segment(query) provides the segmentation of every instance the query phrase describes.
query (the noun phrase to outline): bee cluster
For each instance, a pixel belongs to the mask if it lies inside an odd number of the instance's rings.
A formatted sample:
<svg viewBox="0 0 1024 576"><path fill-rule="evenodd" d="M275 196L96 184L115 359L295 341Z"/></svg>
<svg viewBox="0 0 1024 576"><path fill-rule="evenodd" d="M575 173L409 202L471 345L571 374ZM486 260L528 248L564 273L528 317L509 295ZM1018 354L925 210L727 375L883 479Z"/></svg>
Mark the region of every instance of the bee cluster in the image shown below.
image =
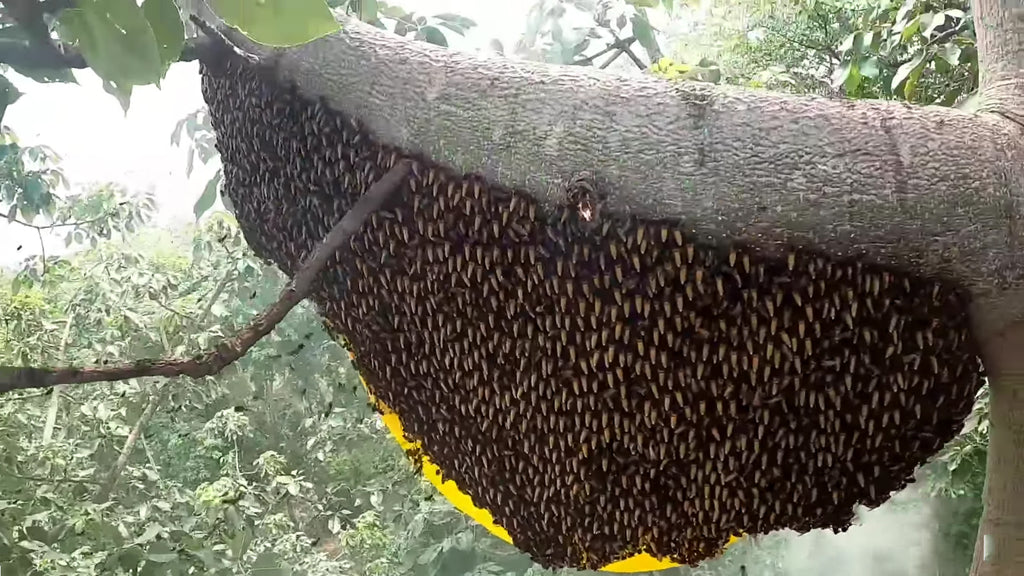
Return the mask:
<svg viewBox="0 0 1024 576"><path fill-rule="evenodd" d="M952 285L801 250L774 259L745 246L717 247L696 243L679 222L645 221L604 212L591 222L575 197L563 207L541 207L529 195L417 158L397 205L375 214L323 275L314 297L330 331L347 341L373 394L400 415L406 433L479 507L488 509L522 549L543 565L596 568L643 551L690 565L717 554L733 534L849 527L855 504L877 505L912 480L913 471L958 432L984 376L967 320L968 297ZM347 209L406 152L379 144L350 120L269 80L249 65L229 58L202 64L203 86L224 164L224 185L250 246L291 275Z"/></svg>

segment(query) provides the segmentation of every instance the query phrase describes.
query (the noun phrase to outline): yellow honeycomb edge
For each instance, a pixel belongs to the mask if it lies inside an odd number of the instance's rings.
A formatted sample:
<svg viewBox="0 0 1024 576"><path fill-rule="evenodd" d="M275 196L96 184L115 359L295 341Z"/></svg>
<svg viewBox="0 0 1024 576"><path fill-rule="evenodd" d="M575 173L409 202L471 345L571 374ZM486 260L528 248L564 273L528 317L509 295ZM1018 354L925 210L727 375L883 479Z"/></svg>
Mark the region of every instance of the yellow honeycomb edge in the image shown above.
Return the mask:
<svg viewBox="0 0 1024 576"><path fill-rule="evenodd" d="M474 505L471 497L463 492L453 480L442 481L440 469L425 453L421 457L423 475L451 504L505 542L514 545L510 536L506 530L496 523L492 515L488 510L479 508ZM598 571L614 573L633 573L663 570L679 566L679 564L667 560L656 558L646 553L642 553L602 567ZM400 447L407 452L419 447L419 442L410 442L405 435L401 422L397 414L381 401L375 397L360 373L359 378L370 400L381 413L383 422ZM741 538L733 535L723 550Z"/></svg>

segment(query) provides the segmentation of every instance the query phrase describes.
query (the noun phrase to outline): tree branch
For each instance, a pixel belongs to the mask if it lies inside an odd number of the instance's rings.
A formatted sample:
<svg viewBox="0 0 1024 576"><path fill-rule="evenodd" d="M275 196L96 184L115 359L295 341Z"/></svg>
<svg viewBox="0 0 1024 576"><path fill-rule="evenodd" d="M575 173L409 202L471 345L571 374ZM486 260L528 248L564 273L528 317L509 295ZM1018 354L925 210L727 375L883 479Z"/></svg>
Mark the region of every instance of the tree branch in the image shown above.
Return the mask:
<svg viewBox="0 0 1024 576"><path fill-rule="evenodd" d="M271 331L287 314L290 310L308 295L316 278L327 263L358 232L365 220L401 190L400 184L410 169L409 161L402 161L377 182L339 221L294 276L281 293L278 300L250 322L248 326L233 337L222 342L213 349L189 359L146 359L114 366L79 368L0 367L0 393L24 389L47 388L62 384L74 384L124 380L134 378L159 376L168 377L184 376L199 378L216 374L241 357L257 342Z"/></svg>
<svg viewBox="0 0 1024 576"><path fill-rule="evenodd" d="M45 276L47 269L46 257L45 244L44 239L42 235L42 230L37 228L36 230L39 242L40 248L41 260L42 272L41 276Z"/></svg>
<svg viewBox="0 0 1024 576"><path fill-rule="evenodd" d="M32 482L47 483L51 482L56 483L71 483L89 485L97 485L98 483L92 480L87 479L61 478L52 478L36 476L29 476L12 473L5 471L4 476Z"/></svg>
<svg viewBox="0 0 1024 576"><path fill-rule="evenodd" d="M78 227L87 225L108 218L113 214L109 214L82 221L55 223L43 225L32 224L19 219L18 218L10 219L9 222L17 224L26 227L35 229L40 231L66 227Z"/></svg>
<svg viewBox="0 0 1024 576"><path fill-rule="evenodd" d="M580 66L588 65L594 62L598 58L614 50L621 50L630 46L636 40L635 36L630 36L623 39L619 39L607 45L605 48L594 54L585 58L571 62L571 65Z"/></svg>
<svg viewBox="0 0 1024 576"><path fill-rule="evenodd" d="M789 43L827 56L833 59L837 62L842 62L842 56L833 48L828 46L811 44L789 36L777 29L769 28L769 31Z"/></svg>
<svg viewBox="0 0 1024 576"><path fill-rule="evenodd" d="M5 396L2 400L11 402L24 400L41 397L53 394L55 388L48 388L38 392L16 396L10 395Z"/></svg>
<svg viewBox="0 0 1024 576"><path fill-rule="evenodd" d="M56 425L56 420L61 396L65 386L59 385L54 390L45 423L41 442L45 445L51 442L54 429ZM58 353L58 362L65 363L67 346L70 339L71 326L72 326L76 311L73 303L68 311L68 315L65 321L65 325Z"/></svg>
<svg viewBox="0 0 1024 576"><path fill-rule="evenodd" d="M106 502L126 466L135 446L142 434L144 428L156 411L169 389L169 385L165 382L152 394L146 407L138 419L127 437L117 460L104 481L100 485L93 497L93 503L101 504Z"/></svg>
<svg viewBox="0 0 1024 576"><path fill-rule="evenodd" d="M48 48L42 47L36 42L30 43L15 39L0 40L0 63L6 64L18 69L56 70L71 69L84 69L89 67L84 58L76 52L63 51L55 47ZM209 45L207 37L188 38L177 62L183 62L199 60Z"/></svg>

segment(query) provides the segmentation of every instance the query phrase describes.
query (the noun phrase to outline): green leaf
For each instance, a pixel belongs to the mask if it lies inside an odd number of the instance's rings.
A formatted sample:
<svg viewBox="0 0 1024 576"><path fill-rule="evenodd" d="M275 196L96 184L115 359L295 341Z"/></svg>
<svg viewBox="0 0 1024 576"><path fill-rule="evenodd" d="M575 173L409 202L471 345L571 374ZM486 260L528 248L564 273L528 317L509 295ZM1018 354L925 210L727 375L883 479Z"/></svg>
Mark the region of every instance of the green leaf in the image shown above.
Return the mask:
<svg viewBox="0 0 1024 576"><path fill-rule="evenodd" d="M945 21L946 17L944 13L938 13L933 16L927 26L923 33L926 38L930 38L936 29L941 26Z"/></svg>
<svg viewBox="0 0 1024 576"><path fill-rule="evenodd" d="M16 72L39 83L55 83L59 82L66 83L78 83L71 69L54 69L27 67L22 65L10 65Z"/></svg>
<svg viewBox="0 0 1024 576"><path fill-rule="evenodd" d="M324 0L211 0L210 4L216 14L228 23L256 42L270 46L283 47L301 45L338 31L340 27Z"/></svg>
<svg viewBox="0 0 1024 576"><path fill-rule="evenodd" d="M76 3L76 8L65 10L59 18L59 30L62 39L75 45L93 70L103 79L121 86L145 85L158 82L165 72L154 32L140 6L133 0L83 0Z"/></svg>
<svg viewBox="0 0 1024 576"><path fill-rule="evenodd" d="M859 67L855 62L849 69L849 72L843 84L845 93L848 95L854 95L860 84L862 78Z"/></svg>
<svg viewBox="0 0 1024 576"><path fill-rule="evenodd" d="M637 40L647 53L652 62L659 60L661 56L660 48L655 38L653 29L645 13L641 11L634 14L631 19L632 25L632 31Z"/></svg>
<svg viewBox="0 0 1024 576"><path fill-rule="evenodd" d="M831 82L832 88L837 88L845 84L852 70L852 61L848 60L843 62L833 75Z"/></svg>
<svg viewBox="0 0 1024 576"><path fill-rule="evenodd" d="M904 95L907 101L913 101L916 93L916 87L927 62L927 59L923 58L919 65L912 69L904 85ZM922 56L926 56L924 53Z"/></svg>
<svg viewBox="0 0 1024 576"><path fill-rule="evenodd" d="M182 131L188 118L187 117L178 121L175 126L172 132L171 137L171 144L176 146L180 144L181 139Z"/></svg>
<svg viewBox="0 0 1024 576"><path fill-rule="evenodd" d="M921 51L915 58L910 61L905 63L898 68L891 82L891 90L895 93L900 85L909 77L914 70L923 67L925 60L925 53Z"/></svg>
<svg viewBox="0 0 1024 576"><path fill-rule="evenodd" d="M103 83L103 90L117 99L124 113L127 114L129 108L132 91L132 85L121 85L105 80Z"/></svg>
<svg viewBox="0 0 1024 576"><path fill-rule="evenodd" d="M474 27L477 25L475 21L467 17L451 13L442 13L434 15L435 19L452 24L464 30Z"/></svg>
<svg viewBox="0 0 1024 576"><path fill-rule="evenodd" d="M938 51L938 55L952 66L957 66L960 62L962 51L960 47L953 43L949 43L942 46L942 48Z"/></svg>
<svg viewBox="0 0 1024 576"><path fill-rule="evenodd" d="M465 36L465 30L456 24L450 22L442 21L437 24L448 29L460 35L461 36Z"/></svg>
<svg viewBox="0 0 1024 576"><path fill-rule="evenodd" d="M916 34L917 34L920 29L921 23L921 16L917 16L910 22L906 26L903 30L900 37L902 42L906 42Z"/></svg>
<svg viewBox="0 0 1024 576"><path fill-rule="evenodd" d="M845 52L850 50L855 46L857 37L862 32L854 32L845 37L842 43L839 44L838 50L841 52Z"/></svg>
<svg viewBox="0 0 1024 576"><path fill-rule="evenodd" d="M437 27L431 26L422 26L417 32L415 38L433 44L444 47L448 46L447 40L444 34Z"/></svg>
<svg viewBox="0 0 1024 576"><path fill-rule="evenodd" d="M861 75L867 78L874 79L878 77L880 71L878 58L874 56L866 59L861 62L859 67Z"/></svg>
<svg viewBox="0 0 1024 576"><path fill-rule="evenodd" d="M251 572L253 576L290 576L292 572L291 568L277 553L268 551L260 554L253 563Z"/></svg>
<svg viewBox="0 0 1024 576"><path fill-rule="evenodd" d="M185 40L185 30L178 7L173 0L144 0L143 7L143 12L153 31L160 58L165 68L179 59Z"/></svg>
<svg viewBox="0 0 1024 576"><path fill-rule="evenodd" d="M626 3L639 8L653 8L658 6L660 0L626 0Z"/></svg>
<svg viewBox="0 0 1024 576"><path fill-rule="evenodd" d="M431 563L438 555L441 552L440 545L435 544L427 548L418 558L416 562L421 565L425 565Z"/></svg>
<svg viewBox="0 0 1024 576"><path fill-rule="evenodd" d="M219 172L209 180L204 189L204 191L194 205L194 213L197 220L212 207L216 200L220 182L223 174Z"/></svg>
<svg viewBox="0 0 1024 576"><path fill-rule="evenodd" d="M8 107L18 100L22 94L5 76L0 75L0 121L1 121Z"/></svg>
<svg viewBox="0 0 1024 576"><path fill-rule="evenodd" d="M160 534L163 529L159 524L152 523L147 528L142 535L141 535L133 542L136 544L144 544L152 541Z"/></svg>
<svg viewBox="0 0 1024 576"><path fill-rule="evenodd" d="M911 11L915 5L915 0L905 0L904 4L901 7L897 13L895 20L896 24L902 23L906 17Z"/></svg>

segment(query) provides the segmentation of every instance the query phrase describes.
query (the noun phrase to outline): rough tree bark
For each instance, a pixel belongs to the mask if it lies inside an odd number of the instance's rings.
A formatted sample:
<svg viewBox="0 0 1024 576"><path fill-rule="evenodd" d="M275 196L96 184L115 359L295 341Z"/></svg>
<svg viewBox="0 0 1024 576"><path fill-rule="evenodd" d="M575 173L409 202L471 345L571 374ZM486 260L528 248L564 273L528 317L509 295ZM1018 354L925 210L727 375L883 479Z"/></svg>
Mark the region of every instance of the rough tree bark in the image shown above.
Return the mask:
<svg viewBox="0 0 1024 576"><path fill-rule="evenodd" d="M974 296L973 321L992 380L992 430L985 515L974 576L1024 575L1024 458L1024 361L1018 351L1024 344L1024 10L1021 0L976 0L974 10L982 71L982 105L980 113L894 103L791 96L695 84L672 84L653 77L625 78L593 69L551 66L456 52L398 37L348 19L339 33L296 48L276 49L256 45L217 19L203 2L194 3L193 13L309 96L325 98L331 106L359 120L382 141L529 192L542 201L556 201L556 187L578 170L591 170L608 194L605 209L651 217L681 218L708 239L743 241L772 252L788 244L810 246L839 255L857 254L924 275L951 278L970 288Z"/></svg>

